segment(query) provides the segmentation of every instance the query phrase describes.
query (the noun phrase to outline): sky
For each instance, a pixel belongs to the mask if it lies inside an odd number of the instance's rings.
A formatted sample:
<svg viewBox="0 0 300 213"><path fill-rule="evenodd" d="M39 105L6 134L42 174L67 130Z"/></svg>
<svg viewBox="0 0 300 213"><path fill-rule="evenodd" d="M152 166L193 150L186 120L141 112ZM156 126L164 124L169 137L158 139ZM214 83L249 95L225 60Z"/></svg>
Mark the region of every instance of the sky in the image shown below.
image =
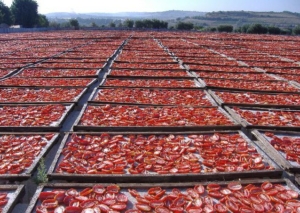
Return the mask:
<svg viewBox="0 0 300 213"><path fill-rule="evenodd" d="M219 11L238 11L242 10L247 11L270 11L279 12L283 11L300 12L300 0L36 0L39 6L39 13L44 14L55 12L73 12L77 13L100 12L106 12L110 13L119 12L154 12L170 10L182 10L206 12ZM10 6L13 0L1 0L8 6Z"/></svg>

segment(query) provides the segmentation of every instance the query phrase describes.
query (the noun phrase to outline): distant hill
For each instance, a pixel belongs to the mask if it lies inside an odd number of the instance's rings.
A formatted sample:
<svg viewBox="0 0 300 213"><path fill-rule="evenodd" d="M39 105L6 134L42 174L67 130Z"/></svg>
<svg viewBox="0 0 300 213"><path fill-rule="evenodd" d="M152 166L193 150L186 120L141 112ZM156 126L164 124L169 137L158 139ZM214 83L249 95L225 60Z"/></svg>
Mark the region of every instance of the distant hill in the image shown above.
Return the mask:
<svg viewBox="0 0 300 213"><path fill-rule="evenodd" d="M300 24L300 13L294 13L286 11L280 12L262 12L240 11L221 11L217 12L213 12L207 13L203 16L196 16L186 17L180 21L191 22L197 25L214 27L223 24L229 24L235 27L239 27L246 24L260 23L261 24L270 26L271 25L284 28L288 28L293 27Z"/></svg>
<svg viewBox="0 0 300 213"><path fill-rule="evenodd" d="M171 11L155 12L132 12L110 13L66 13L68 12L52 13L46 14L47 18L52 22L63 23L72 18L76 18L81 26L91 26L92 22L100 26L107 26L113 22L118 26L126 19L140 20L141 19L157 19L167 21L170 27L175 26L179 21L192 23L196 26L207 28L216 27L224 24L231 25L235 28L248 24L261 23L259 24L270 26L276 26L282 28L293 28L297 25L300 25L300 13L295 13L286 11L280 12L263 12L241 11L228 11L208 12L210 13L203 12L191 11L169 10Z"/></svg>
<svg viewBox="0 0 300 213"><path fill-rule="evenodd" d="M154 19L167 20L179 18L198 16L205 16L205 12L189 11L169 10L171 11L155 12L131 12L109 13L72 13L62 12L50 13L46 14L47 18L51 20L52 19L68 19L72 18L91 19L91 18L96 19L107 18L124 19L128 18L135 19Z"/></svg>

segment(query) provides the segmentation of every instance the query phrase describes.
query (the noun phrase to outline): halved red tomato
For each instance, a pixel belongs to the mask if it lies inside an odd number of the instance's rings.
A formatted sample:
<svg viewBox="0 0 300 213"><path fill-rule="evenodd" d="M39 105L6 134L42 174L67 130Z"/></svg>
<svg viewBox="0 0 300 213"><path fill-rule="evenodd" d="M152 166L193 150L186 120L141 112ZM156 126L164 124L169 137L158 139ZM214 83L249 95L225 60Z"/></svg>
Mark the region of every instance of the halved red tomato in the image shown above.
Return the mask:
<svg viewBox="0 0 300 213"><path fill-rule="evenodd" d="M94 208L86 208L84 209L83 209L81 213L95 213Z"/></svg>
<svg viewBox="0 0 300 213"><path fill-rule="evenodd" d="M153 187L149 189L147 193L151 195L155 195L162 191L161 187Z"/></svg>
<svg viewBox="0 0 300 213"><path fill-rule="evenodd" d="M156 207L155 210L156 213L171 213L171 211L165 207L159 206L160 207Z"/></svg>
<svg viewBox="0 0 300 213"><path fill-rule="evenodd" d="M140 196L139 192L134 189L128 189L129 193L134 197L140 197Z"/></svg>
<svg viewBox="0 0 300 213"><path fill-rule="evenodd" d="M120 193L116 195L116 200L121 203L127 203L128 201L128 197L124 194Z"/></svg>
<svg viewBox="0 0 300 213"><path fill-rule="evenodd" d="M36 213L48 213L48 212L47 208L40 206L39 205L36 209ZM0 210L2 210L1 208Z"/></svg>
<svg viewBox="0 0 300 213"><path fill-rule="evenodd" d="M255 213L254 209L253 211L252 208L244 206L240 208L239 211L241 213Z"/></svg>
<svg viewBox="0 0 300 213"><path fill-rule="evenodd" d="M72 188L72 189L67 190L66 193L67 196L71 196L75 197L79 195L79 192L75 189Z"/></svg>
<svg viewBox="0 0 300 213"><path fill-rule="evenodd" d="M184 212L184 208L180 206L175 206L171 205L169 208L170 211L174 213L183 213Z"/></svg>
<svg viewBox="0 0 300 213"><path fill-rule="evenodd" d="M143 213L139 210L131 209L129 210L128 210L124 213Z"/></svg>
<svg viewBox="0 0 300 213"><path fill-rule="evenodd" d="M276 203L274 206L274 211L279 213L283 213L285 208L284 207L282 204Z"/></svg>
<svg viewBox="0 0 300 213"><path fill-rule="evenodd" d="M59 206L54 209L54 213L64 213L65 211L65 207L63 206Z"/></svg>
<svg viewBox="0 0 300 213"><path fill-rule="evenodd" d="M265 212L265 210L263 204L252 203L251 205L252 209L256 212Z"/></svg>
<svg viewBox="0 0 300 213"><path fill-rule="evenodd" d="M188 188L186 191L188 194L189 195L193 198L198 198L199 196L199 195L196 190L192 188Z"/></svg>
<svg viewBox="0 0 300 213"><path fill-rule="evenodd" d="M127 207L128 206L124 203L117 203L110 206L110 208L114 210L121 211L126 209Z"/></svg>
<svg viewBox="0 0 300 213"><path fill-rule="evenodd" d="M221 203L218 203L214 205L214 208L216 212L220 213L224 213L228 212L228 210L226 206Z"/></svg>
<svg viewBox="0 0 300 213"><path fill-rule="evenodd" d="M224 203L226 203L226 206L230 211L238 213L236 212L239 212L239 205L236 203L229 200L228 200Z"/></svg>
<svg viewBox="0 0 300 213"><path fill-rule="evenodd" d="M155 208L160 206L164 206L164 202L159 200L154 200L150 202L150 206L155 209Z"/></svg>
<svg viewBox="0 0 300 213"><path fill-rule="evenodd" d="M224 188L219 191L224 195L228 195L233 193L232 192L230 189Z"/></svg>
<svg viewBox="0 0 300 213"><path fill-rule="evenodd" d="M210 191L209 190L208 195L214 198L219 198L217 199L224 197L224 194L223 194L218 191Z"/></svg>
<svg viewBox="0 0 300 213"><path fill-rule="evenodd" d="M203 212L203 209L199 207L188 207L190 208L186 208L187 213L199 213Z"/></svg>
<svg viewBox="0 0 300 213"><path fill-rule="evenodd" d="M90 194L92 191L93 193L93 189L91 188L87 188L83 189L80 193L79 192L80 196L86 196Z"/></svg>
<svg viewBox="0 0 300 213"><path fill-rule="evenodd" d="M205 205L203 209L204 212L207 213L213 213L215 211L213 205Z"/></svg>
<svg viewBox="0 0 300 213"><path fill-rule="evenodd" d="M227 187L229 187L227 188L233 191L238 191L242 189L242 186L240 182L230 182Z"/></svg>
<svg viewBox="0 0 300 213"><path fill-rule="evenodd" d="M54 192L57 193L54 198L54 199L58 201L58 203L63 203L64 199L66 196L64 192Z"/></svg>
<svg viewBox="0 0 300 213"><path fill-rule="evenodd" d="M286 193L290 195L293 199L297 199L299 195L298 192L297 192L293 190L286 190Z"/></svg>
<svg viewBox="0 0 300 213"><path fill-rule="evenodd" d="M201 195L202 194L203 194L205 190L204 186L203 186L199 184L199 185L194 186L194 188L197 192L197 193Z"/></svg>
<svg viewBox="0 0 300 213"><path fill-rule="evenodd" d="M46 208L49 209L53 209L57 207L58 206L58 202L54 199L47 199L43 201L41 205L41 206Z"/></svg>
<svg viewBox="0 0 300 213"><path fill-rule="evenodd" d="M109 212L111 210L109 206L106 205L101 203L102 204L97 205L97 206L101 211L102 213L102 211L105 212Z"/></svg>
<svg viewBox="0 0 300 213"><path fill-rule="evenodd" d="M39 196L39 199L42 201L48 199L54 199L56 195L56 193L55 192L45 191L43 192L41 192Z"/></svg>
<svg viewBox="0 0 300 213"><path fill-rule="evenodd" d="M67 206L65 209L65 212L63 213L81 213L82 212L82 208L80 207Z"/></svg>
<svg viewBox="0 0 300 213"><path fill-rule="evenodd" d="M98 201L90 199L83 201L80 203L80 207L84 208L82 209L87 208L91 208L97 205L98 203Z"/></svg>
<svg viewBox="0 0 300 213"><path fill-rule="evenodd" d="M271 202L264 202L263 204L265 211L269 212L273 210L274 207L273 206Z"/></svg>
<svg viewBox="0 0 300 213"><path fill-rule="evenodd" d="M105 187L99 184L93 186L93 190L96 194L100 194L101 195L105 193L106 189Z"/></svg>
<svg viewBox="0 0 300 213"><path fill-rule="evenodd" d="M147 204L142 203L138 203L134 206L137 206L135 207L142 211L146 212L150 212L152 208ZM156 207L159 208L161 207Z"/></svg>
<svg viewBox="0 0 300 213"><path fill-rule="evenodd" d="M296 208L300 207L300 201L298 200L292 199L294 200L288 200L285 204L286 206L290 206L291 207Z"/></svg>
<svg viewBox="0 0 300 213"><path fill-rule="evenodd" d="M3 198L5 199L0 200L0 206L3 206L7 204L8 200L9 199Z"/></svg>
<svg viewBox="0 0 300 213"><path fill-rule="evenodd" d="M221 188L219 184L212 183L207 185L207 190L210 191L215 191L220 189Z"/></svg>
<svg viewBox="0 0 300 213"><path fill-rule="evenodd" d="M285 201L293 199L292 198L292 197L289 193L285 192L281 192L276 195L277 197L278 198L285 202Z"/></svg>

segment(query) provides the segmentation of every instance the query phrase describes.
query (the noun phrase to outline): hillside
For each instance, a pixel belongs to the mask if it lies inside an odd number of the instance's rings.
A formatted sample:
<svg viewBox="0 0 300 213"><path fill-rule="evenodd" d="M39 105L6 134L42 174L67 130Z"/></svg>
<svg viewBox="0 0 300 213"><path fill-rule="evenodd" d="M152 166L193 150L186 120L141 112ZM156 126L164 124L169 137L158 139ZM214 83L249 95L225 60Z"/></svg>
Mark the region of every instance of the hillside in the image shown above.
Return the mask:
<svg viewBox="0 0 300 213"><path fill-rule="evenodd" d="M172 11L156 12L133 12L111 13L87 13L83 14L79 13L69 13L65 12L57 13L52 13L46 14L47 18L52 22L63 23L72 18L76 18L82 26L90 26L93 22L99 26L108 26L112 22L116 23L117 25L121 23L126 19L140 20L143 19L157 19L166 21L169 23L169 27L174 26L180 21L185 22L192 22L195 26L210 27L215 27L224 24L233 25L234 28L240 27L247 24L259 23L264 25L273 26L273 25L282 28L293 28L297 25L300 25L300 13L294 13L286 11L282 12L262 12L240 11L229 11L209 12L209 13L193 11L186 11L170 10Z"/></svg>
<svg viewBox="0 0 300 213"><path fill-rule="evenodd" d="M145 19L147 18L152 19L169 20L178 18L200 16L204 16L205 14L204 12L188 11L169 10L171 11L155 12L131 12L109 13L66 13L68 12L52 13L46 14L47 18L51 20L52 19L63 19L78 18L85 19L83 18L90 19L103 19L107 18L124 19L128 18L133 19Z"/></svg>
<svg viewBox="0 0 300 213"><path fill-rule="evenodd" d="M202 26L208 26L212 27L217 26L223 24L229 24L235 27L239 27L243 25L248 24L259 23L265 25L272 25L283 28L288 28L293 27L300 24L300 13L292 13L287 11L281 12L262 12L240 11L220 11L218 12L213 12L207 13L203 16L193 16L187 17L181 20L182 21L191 22L197 25Z"/></svg>

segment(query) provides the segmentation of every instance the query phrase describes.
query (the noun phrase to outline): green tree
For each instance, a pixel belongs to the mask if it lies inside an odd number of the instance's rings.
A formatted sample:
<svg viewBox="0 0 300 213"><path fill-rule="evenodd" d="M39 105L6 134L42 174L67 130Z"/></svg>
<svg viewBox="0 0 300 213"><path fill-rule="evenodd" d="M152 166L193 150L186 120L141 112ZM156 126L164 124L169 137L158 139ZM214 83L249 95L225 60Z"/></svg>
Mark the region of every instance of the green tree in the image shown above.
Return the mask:
<svg viewBox="0 0 300 213"><path fill-rule="evenodd" d="M57 29L61 28L61 24L57 22L53 21L49 23L49 27Z"/></svg>
<svg viewBox="0 0 300 213"><path fill-rule="evenodd" d="M129 28L133 28L134 24L134 21L129 19L126 19L123 24L123 26Z"/></svg>
<svg viewBox="0 0 300 213"><path fill-rule="evenodd" d="M284 28L286 29L281 29L281 35L291 35L293 33L293 29L289 28Z"/></svg>
<svg viewBox="0 0 300 213"><path fill-rule="evenodd" d="M38 184L42 183L46 183L48 182L47 171L45 163L45 159L43 158L41 158L39 164L39 166L37 170L37 176L35 180L36 183Z"/></svg>
<svg viewBox="0 0 300 213"><path fill-rule="evenodd" d="M278 27L273 26L269 26L268 29L269 34L273 34L277 35L281 34L281 29Z"/></svg>
<svg viewBox="0 0 300 213"><path fill-rule="evenodd" d="M12 15L9 7L5 5L1 0L0 2L0 23L4 23L8 25L11 25L13 22Z"/></svg>
<svg viewBox="0 0 300 213"><path fill-rule="evenodd" d="M154 19L150 20L152 27L150 28L157 29L167 29L168 27L168 22L162 21L157 19Z"/></svg>
<svg viewBox="0 0 300 213"><path fill-rule="evenodd" d="M190 23L180 22L176 24L176 29L181 30L192 30L194 28L194 24L189 22Z"/></svg>
<svg viewBox="0 0 300 213"><path fill-rule="evenodd" d="M153 20L147 19L143 19L145 20L139 20L135 21L135 27L138 28L156 29L167 29L168 27L168 22L157 20L159 19L151 19Z"/></svg>
<svg viewBox="0 0 300 213"><path fill-rule="evenodd" d="M216 32L217 30L217 28L215 27L213 27L209 29L211 33L212 32Z"/></svg>
<svg viewBox="0 0 300 213"><path fill-rule="evenodd" d="M203 31L204 29L204 27L202 26L194 26L194 29L198 31Z"/></svg>
<svg viewBox="0 0 300 213"><path fill-rule="evenodd" d="M75 30L78 30L79 28L79 23L77 19L70 19L69 22L70 26L74 27Z"/></svg>
<svg viewBox="0 0 300 213"><path fill-rule="evenodd" d="M296 26L293 30L293 33L296 35L300 35L300 25Z"/></svg>
<svg viewBox="0 0 300 213"><path fill-rule="evenodd" d="M14 0L12 3L11 7L11 11L14 17L14 23L26 28L34 27L38 22L38 4L36 1L32 0Z"/></svg>
<svg viewBox="0 0 300 213"><path fill-rule="evenodd" d="M234 29L234 32L237 33L241 33L242 29L241 31L241 27L238 27Z"/></svg>
<svg viewBox="0 0 300 213"><path fill-rule="evenodd" d="M145 29L146 28L150 28L148 29L153 28L153 22L151 20L147 19L145 19L144 21L143 19Z"/></svg>
<svg viewBox="0 0 300 213"><path fill-rule="evenodd" d="M0 21L4 20L3 19L4 17L4 13L3 15L2 11L0 11ZM4 22L0 22L2 23Z"/></svg>
<svg viewBox="0 0 300 213"><path fill-rule="evenodd" d="M256 34L266 34L268 32L268 28L264 26L263 26L260 24L254 24L250 25L249 29L248 27L247 33Z"/></svg>
<svg viewBox="0 0 300 213"><path fill-rule="evenodd" d="M98 25L94 22L92 22L91 26L94 27L98 27Z"/></svg>
<svg viewBox="0 0 300 213"><path fill-rule="evenodd" d="M152 22L152 28L157 29L159 29L161 24L160 20L156 19L153 19Z"/></svg>
<svg viewBox="0 0 300 213"><path fill-rule="evenodd" d="M72 26L70 22L64 22L60 23L60 28L70 28L75 26Z"/></svg>
<svg viewBox="0 0 300 213"><path fill-rule="evenodd" d="M245 24L247 25L243 25L241 28L241 32L243 33L247 33L248 29L250 26L249 24Z"/></svg>
<svg viewBox="0 0 300 213"><path fill-rule="evenodd" d="M143 21L139 20L136 20L135 23L135 27L139 29L144 28L144 24Z"/></svg>
<svg viewBox="0 0 300 213"><path fill-rule="evenodd" d="M114 28L116 27L116 24L113 22L112 21L109 25L109 27Z"/></svg>
<svg viewBox="0 0 300 213"><path fill-rule="evenodd" d="M41 14L39 14L38 17L38 27L49 27L49 22L46 16Z"/></svg>
<svg viewBox="0 0 300 213"><path fill-rule="evenodd" d="M233 30L233 26L231 25L219 25L217 28L219 32L232 32Z"/></svg>
<svg viewBox="0 0 300 213"><path fill-rule="evenodd" d="M164 21L160 21L160 25L159 28L162 29L167 29L168 27L168 22Z"/></svg>

